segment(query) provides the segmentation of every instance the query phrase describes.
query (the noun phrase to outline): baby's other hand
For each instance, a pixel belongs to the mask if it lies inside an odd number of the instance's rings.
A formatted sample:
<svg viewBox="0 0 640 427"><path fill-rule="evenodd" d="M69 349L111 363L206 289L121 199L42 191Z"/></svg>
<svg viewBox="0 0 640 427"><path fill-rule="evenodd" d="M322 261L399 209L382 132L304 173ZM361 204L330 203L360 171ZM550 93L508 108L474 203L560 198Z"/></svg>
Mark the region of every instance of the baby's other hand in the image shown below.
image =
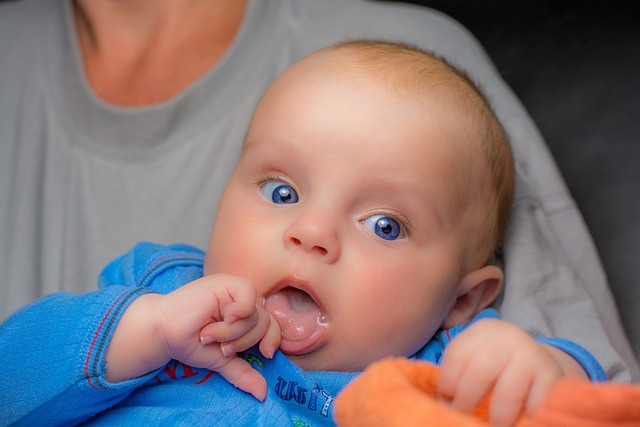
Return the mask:
<svg viewBox="0 0 640 427"><path fill-rule="evenodd" d="M467 412L471 412L485 396L492 392L489 411L489 423L494 426L511 426L523 412L529 414L541 404L555 382L565 375L561 364L556 358L555 353L536 341L528 334L516 326L501 320L493 319L484 319L470 326L452 341L444 353L438 387L438 395L444 400L449 402L453 408Z"/></svg>
<svg viewBox="0 0 640 427"><path fill-rule="evenodd" d="M243 351L260 342L260 351L267 357L272 357L280 342L280 330L278 324L262 306L262 301L257 301L256 288L248 281L239 277L224 275L212 275L198 279L160 298L155 312L160 319L161 331L167 356L194 367L206 368L217 372L232 384L260 400L264 400L266 396L266 381L249 363L237 356L236 352Z"/></svg>

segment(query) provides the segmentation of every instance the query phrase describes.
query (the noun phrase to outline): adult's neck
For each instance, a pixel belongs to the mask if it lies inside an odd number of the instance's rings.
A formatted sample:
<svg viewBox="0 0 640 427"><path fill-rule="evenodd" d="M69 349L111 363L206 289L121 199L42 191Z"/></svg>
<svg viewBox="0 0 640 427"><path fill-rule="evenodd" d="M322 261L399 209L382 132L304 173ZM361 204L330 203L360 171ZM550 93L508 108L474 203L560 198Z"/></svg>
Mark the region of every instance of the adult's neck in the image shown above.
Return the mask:
<svg viewBox="0 0 640 427"><path fill-rule="evenodd" d="M176 95L217 63L232 42L240 26L245 12L246 0L75 0L74 5L76 26L83 63L89 83L98 97L110 103L125 106L146 105L164 101Z"/></svg>

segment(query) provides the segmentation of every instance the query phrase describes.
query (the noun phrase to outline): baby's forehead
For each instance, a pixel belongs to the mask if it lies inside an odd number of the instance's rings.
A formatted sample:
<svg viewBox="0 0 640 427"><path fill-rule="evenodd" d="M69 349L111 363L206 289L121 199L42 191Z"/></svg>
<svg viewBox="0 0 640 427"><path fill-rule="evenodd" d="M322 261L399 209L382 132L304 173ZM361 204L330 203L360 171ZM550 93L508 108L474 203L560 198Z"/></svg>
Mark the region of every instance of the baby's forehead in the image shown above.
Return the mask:
<svg viewBox="0 0 640 427"><path fill-rule="evenodd" d="M464 108L464 103L474 99L479 102L482 96L467 78L443 60L422 51L385 46L381 49L368 49L358 45L346 45L325 49L315 52L300 60L289 69L289 77L300 79L305 77L345 83L376 85L378 90L384 89L406 95L418 100L424 100L435 97L441 102L449 101L449 105Z"/></svg>

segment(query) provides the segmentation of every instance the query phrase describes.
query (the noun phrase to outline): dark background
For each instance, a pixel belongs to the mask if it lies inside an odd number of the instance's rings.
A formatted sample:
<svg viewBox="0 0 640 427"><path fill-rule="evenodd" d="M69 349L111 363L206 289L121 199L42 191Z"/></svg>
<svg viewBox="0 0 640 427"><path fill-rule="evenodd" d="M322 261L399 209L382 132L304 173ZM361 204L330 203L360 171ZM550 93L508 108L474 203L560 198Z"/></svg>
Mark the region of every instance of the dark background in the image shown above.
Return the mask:
<svg viewBox="0 0 640 427"><path fill-rule="evenodd" d="M458 20L476 36L492 58L502 76L521 100L540 129L583 215L598 249L624 324L636 353L640 357L640 113L640 7L634 1L610 1L594 6L591 2L570 0L493 0L489 1L469 0L404 0L438 9Z"/></svg>

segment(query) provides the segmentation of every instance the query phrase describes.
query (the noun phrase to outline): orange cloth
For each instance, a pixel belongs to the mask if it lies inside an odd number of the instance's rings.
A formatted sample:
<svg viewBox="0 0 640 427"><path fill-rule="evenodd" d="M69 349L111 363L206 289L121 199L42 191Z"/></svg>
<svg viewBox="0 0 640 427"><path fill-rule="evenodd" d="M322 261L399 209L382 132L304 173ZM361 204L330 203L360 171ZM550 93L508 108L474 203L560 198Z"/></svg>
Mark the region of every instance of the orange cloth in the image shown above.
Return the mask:
<svg viewBox="0 0 640 427"><path fill-rule="evenodd" d="M391 358L374 363L344 389L336 398L335 419L339 427L378 426L488 427L488 398L471 415L455 411L435 400L435 387L439 373L439 368L427 362L395 358ZM640 427L640 385L613 383L591 383L580 379L566 378L556 384L544 402L531 417L522 417L516 422L515 427Z"/></svg>

